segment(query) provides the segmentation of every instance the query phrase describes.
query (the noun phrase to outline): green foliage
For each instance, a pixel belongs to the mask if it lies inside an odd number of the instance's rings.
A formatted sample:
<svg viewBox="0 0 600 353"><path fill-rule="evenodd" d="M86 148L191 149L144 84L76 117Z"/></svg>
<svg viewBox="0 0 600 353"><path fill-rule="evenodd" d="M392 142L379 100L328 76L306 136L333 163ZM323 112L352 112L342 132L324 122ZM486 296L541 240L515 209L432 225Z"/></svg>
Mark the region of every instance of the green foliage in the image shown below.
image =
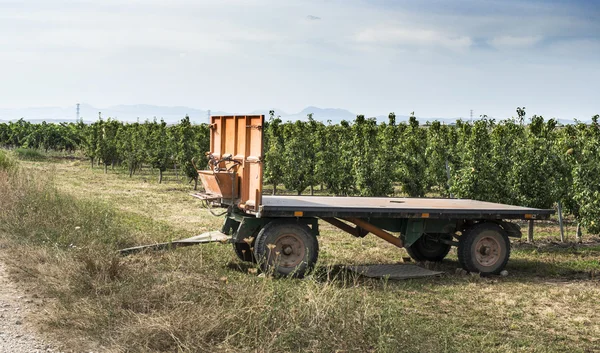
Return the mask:
<svg viewBox="0 0 600 353"><path fill-rule="evenodd" d="M452 144L449 140L450 137L448 125L443 125L438 121L434 121L426 131L426 135L427 145L425 149L426 173L430 186L443 196L449 195L449 189L446 165L452 157L450 148Z"/></svg>
<svg viewBox="0 0 600 353"><path fill-rule="evenodd" d="M154 167L164 172L171 163L171 157L173 154L173 150L171 146L171 139L169 135L166 123L162 119L160 123L154 121L148 124L147 137L145 145L145 150L147 154L148 162Z"/></svg>
<svg viewBox="0 0 600 353"><path fill-rule="evenodd" d="M273 185L273 194L276 194L277 186L282 183L285 169L284 158L284 142L282 128L282 122L279 117L275 118L274 115L274 111L270 111L269 121L265 123L264 144L264 152L265 156L264 173L265 183Z"/></svg>
<svg viewBox="0 0 600 353"><path fill-rule="evenodd" d="M363 115L358 115L352 128L353 159L353 167L356 185L356 189L361 196L386 196L393 192L392 182L393 178L391 165L395 161L387 159L383 151L390 148L389 144L384 145L384 137L381 131L385 132L387 128L384 126L380 129L377 125L375 119L365 119Z"/></svg>
<svg viewBox="0 0 600 353"><path fill-rule="evenodd" d="M401 131L396 124L396 117L393 112L388 114L388 123L379 125L378 130L377 142L380 148L380 152L375 162L375 166L379 172L379 177L384 180L389 180L389 182L385 181L379 183L380 190L377 192L382 196L386 196L394 193L393 182L398 179L398 165L396 161L399 161L400 152L399 147L401 144Z"/></svg>
<svg viewBox="0 0 600 353"><path fill-rule="evenodd" d="M83 152L86 156L90 158L91 163L93 168L94 160L97 156L98 140L100 133L100 129L101 125L99 121L89 125L85 125L82 120L77 123L77 130L80 136L80 147Z"/></svg>
<svg viewBox="0 0 600 353"><path fill-rule="evenodd" d="M196 144L197 148L202 155L210 151L210 130L209 125L205 124L200 124L198 125L192 125L194 132L194 143Z"/></svg>
<svg viewBox="0 0 600 353"><path fill-rule="evenodd" d="M200 154L199 146L196 139L196 135L192 125L188 116L186 116L178 125L174 126L172 132L175 142L175 159L183 172L190 180L197 181L198 177L197 171L193 164L192 160Z"/></svg>
<svg viewBox="0 0 600 353"><path fill-rule="evenodd" d="M301 121L297 121L294 123L284 125L282 133L285 143L285 147L283 155L283 164L285 172L282 179L285 186L288 190L295 190L299 196L307 187L314 184L314 163L315 153L310 134L310 127L308 123Z"/></svg>
<svg viewBox="0 0 600 353"><path fill-rule="evenodd" d="M402 190L411 197L424 197L430 187L427 176L427 135L426 131L419 126L419 123L414 114L410 116L408 125L400 125L403 131L398 160L399 164L399 181L402 186Z"/></svg>
<svg viewBox="0 0 600 353"><path fill-rule="evenodd" d="M510 203L515 202L515 194L521 189L524 184L519 178L526 174L526 169L529 163L522 155L529 152L529 147L526 132L524 126L515 122L512 118L495 124L490 132L491 150L491 164L495 172L499 177L495 178L495 193L496 201L502 203Z"/></svg>
<svg viewBox="0 0 600 353"><path fill-rule="evenodd" d="M118 156L129 168L129 175L131 177L135 169L145 160L147 160L147 152L145 142L146 141L145 137L146 132L138 122L133 124L125 124L118 127L116 138L116 144Z"/></svg>
<svg viewBox="0 0 600 353"><path fill-rule="evenodd" d="M527 130L525 138L521 140L519 145L512 146L512 150L516 152L512 157L514 165L508 179L512 182L512 201L517 204L525 206L543 208L551 208L555 202L561 199L564 193L564 175L568 172L559 156L556 146L556 121L552 119L545 123L541 116L533 116Z"/></svg>
<svg viewBox="0 0 600 353"><path fill-rule="evenodd" d="M349 137L351 133L351 128L348 122L343 121L338 125L329 124L320 130L320 137L323 142L322 149L317 152L317 162L316 169L318 178L317 182L322 183L332 194L340 196L345 196L353 194L355 189L355 175L353 171L353 144Z"/></svg>
<svg viewBox="0 0 600 353"><path fill-rule="evenodd" d="M62 151L67 151L71 152L75 150L79 143L80 135L77 130L77 125L72 123L65 123L55 124L43 122L40 124L33 124L20 118L17 122L4 123L0 124L0 146L8 148L23 147L38 149Z"/></svg>
<svg viewBox="0 0 600 353"><path fill-rule="evenodd" d="M589 127L579 123L576 128L574 145L573 149L567 151L573 164L572 175L573 184L572 189L573 207L580 222L592 233L600 233L600 127L598 121L599 117L597 114L593 119L592 123Z"/></svg>
<svg viewBox="0 0 600 353"><path fill-rule="evenodd" d="M487 119L483 119L475 122L469 132L464 139L465 143L463 152L461 158L461 168L456 171L450 190L455 195L460 198L467 198L498 202L498 190L502 188L498 183L499 176L496 172L495 167L492 162L492 144L490 136L490 131L494 125L493 121Z"/></svg>
<svg viewBox="0 0 600 353"><path fill-rule="evenodd" d="M117 146L118 142L117 137L118 130L121 125L118 121L109 119L105 122L101 119L94 124L99 124L99 130L98 141L96 145L96 156L102 160L106 170L107 166L116 162L118 158L118 151Z"/></svg>

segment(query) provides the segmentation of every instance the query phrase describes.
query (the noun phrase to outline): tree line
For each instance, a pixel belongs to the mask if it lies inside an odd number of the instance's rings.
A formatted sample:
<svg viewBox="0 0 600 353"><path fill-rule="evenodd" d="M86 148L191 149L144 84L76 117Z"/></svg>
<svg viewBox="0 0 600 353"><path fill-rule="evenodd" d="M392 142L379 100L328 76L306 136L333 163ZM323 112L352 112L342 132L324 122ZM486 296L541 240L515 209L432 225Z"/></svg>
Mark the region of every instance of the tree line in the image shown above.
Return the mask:
<svg viewBox="0 0 600 353"><path fill-rule="evenodd" d="M284 122L272 112L265 126L265 182L275 194L281 185L290 192L313 194L316 187L331 195L387 196L404 195L412 197L437 196L466 198L541 208L552 208L557 201L592 233L600 233L600 131L597 114L590 124L579 123L559 127L556 120L535 116L525 121L525 109L517 108L518 118L496 121L485 116L473 122L458 121L450 126L435 121L422 126L413 114L407 122L397 122L394 114L390 112L387 122L378 124L375 119L359 115L353 122L343 121L338 124L318 122L310 114L305 121ZM209 129L207 124L192 124L186 116L178 124L168 125L163 121L125 123L110 119L90 123L33 124L24 120L0 124L0 146L7 148L23 147L71 152L80 151L90 159L91 165L122 166L132 175L143 165L149 165L158 170L160 183L164 171L175 166L191 180L197 181L197 174L192 159L202 169L205 165L205 152L209 150Z"/></svg>
<svg viewBox="0 0 600 353"><path fill-rule="evenodd" d="M110 165L113 169L115 165L127 168L131 176L144 165L150 166L158 171L158 182L162 182L164 170L176 167L192 181L197 182L197 173L192 160L196 159L203 166L203 160L199 159L209 148L209 130L207 124L194 125L187 116L177 124L168 125L163 120L127 123L111 119L104 120L100 119L90 124L86 124L81 121L74 123L48 124L50 123L33 124L23 119L13 122L0 124L0 146L7 148L16 148L21 147L37 149L73 152L79 151L89 158L92 167L102 165L105 173Z"/></svg>

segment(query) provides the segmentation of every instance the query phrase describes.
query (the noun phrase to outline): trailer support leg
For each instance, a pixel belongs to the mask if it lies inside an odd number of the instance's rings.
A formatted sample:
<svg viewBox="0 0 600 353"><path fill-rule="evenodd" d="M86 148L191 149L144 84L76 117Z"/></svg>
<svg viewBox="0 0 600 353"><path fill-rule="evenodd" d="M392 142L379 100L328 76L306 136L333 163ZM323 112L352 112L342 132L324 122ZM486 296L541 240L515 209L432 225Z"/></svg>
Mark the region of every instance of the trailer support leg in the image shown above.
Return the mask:
<svg viewBox="0 0 600 353"><path fill-rule="evenodd" d="M534 226L534 220L529 220L528 235L528 242L531 243L533 242Z"/></svg>
<svg viewBox="0 0 600 353"><path fill-rule="evenodd" d="M402 239L396 237L390 233L365 221L361 219L355 218L347 218L348 221L367 231L396 246L402 248L404 247Z"/></svg>

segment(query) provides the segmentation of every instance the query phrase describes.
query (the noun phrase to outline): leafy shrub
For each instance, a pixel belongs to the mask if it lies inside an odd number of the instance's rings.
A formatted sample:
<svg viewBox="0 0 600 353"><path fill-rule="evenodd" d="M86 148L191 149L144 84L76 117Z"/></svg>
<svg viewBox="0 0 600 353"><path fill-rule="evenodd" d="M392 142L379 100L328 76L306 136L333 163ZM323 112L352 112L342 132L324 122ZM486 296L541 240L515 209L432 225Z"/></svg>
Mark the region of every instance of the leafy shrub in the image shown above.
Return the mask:
<svg viewBox="0 0 600 353"><path fill-rule="evenodd" d="M14 153L18 159L32 161L36 161L45 160L46 156L38 150L29 148L18 148L14 150Z"/></svg>

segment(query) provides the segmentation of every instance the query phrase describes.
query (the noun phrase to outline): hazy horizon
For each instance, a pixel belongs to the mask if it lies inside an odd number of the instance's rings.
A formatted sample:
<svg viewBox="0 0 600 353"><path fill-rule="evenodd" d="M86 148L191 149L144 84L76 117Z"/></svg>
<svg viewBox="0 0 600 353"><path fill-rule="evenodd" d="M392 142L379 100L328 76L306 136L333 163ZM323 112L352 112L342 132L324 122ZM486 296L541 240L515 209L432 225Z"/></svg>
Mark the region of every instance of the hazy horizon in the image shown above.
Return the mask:
<svg viewBox="0 0 600 353"><path fill-rule="evenodd" d="M94 107L88 104L80 104L80 117L87 122L95 121L101 116L104 120L109 118L127 122L151 120L155 119L173 123L180 121L184 116L189 116L192 121L197 123L208 121L208 115L249 115L261 114L268 116L271 109L285 121L306 120L309 113L313 114L313 118L318 121L337 123L343 120L352 121L359 115L363 115L368 118L376 118L378 122L388 122L388 114L371 114L364 112L352 112L346 109L334 108L324 108L309 106L298 112L286 112L278 108L260 109L244 112L220 111L213 111L190 107L180 106L169 107L144 104L132 105L122 105L107 107ZM28 121L38 122L45 121L50 122L73 121L77 120L76 111L76 106L70 107L41 107L18 109L0 109L0 122L15 121L22 118ZM481 119L480 115L454 117L448 116L425 116L414 113L420 122L433 121L440 121L444 123L451 123L460 119L464 121ZM564 124L568 124L576 121L590 122L592 117L578 117L574 119L563 119L550 116L543 116L547 120L553 118ZM398 121L407 121L411 113L405 114L394 112ZM487 118L494 119L498 121L511 118L516 118L516 112L510 116L501 117L485 115ZM533 112L527 112L526 121L534 115L540 115Z"/></svg>

